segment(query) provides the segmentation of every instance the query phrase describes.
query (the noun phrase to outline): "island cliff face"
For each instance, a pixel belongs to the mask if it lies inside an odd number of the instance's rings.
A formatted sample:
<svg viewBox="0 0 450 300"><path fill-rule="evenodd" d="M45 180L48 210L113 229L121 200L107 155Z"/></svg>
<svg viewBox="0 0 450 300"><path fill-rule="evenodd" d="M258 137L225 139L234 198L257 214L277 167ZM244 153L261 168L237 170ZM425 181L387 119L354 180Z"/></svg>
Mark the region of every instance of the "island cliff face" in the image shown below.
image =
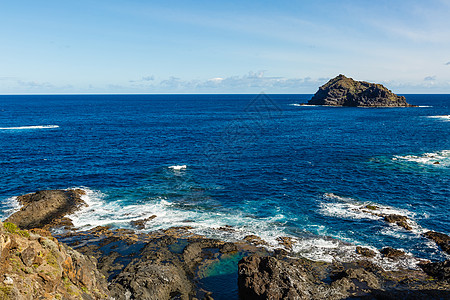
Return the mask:
<svg viewBox="0 0 450 300"><path fill-rule="evenodd" d="M413 105L408 104L404 96L398 96L382 85L363 81L356 81L341 74L340 75L330 80L322 86L318 90L308 103L310 105L350 106L351 107L412 107Z"/></svg>

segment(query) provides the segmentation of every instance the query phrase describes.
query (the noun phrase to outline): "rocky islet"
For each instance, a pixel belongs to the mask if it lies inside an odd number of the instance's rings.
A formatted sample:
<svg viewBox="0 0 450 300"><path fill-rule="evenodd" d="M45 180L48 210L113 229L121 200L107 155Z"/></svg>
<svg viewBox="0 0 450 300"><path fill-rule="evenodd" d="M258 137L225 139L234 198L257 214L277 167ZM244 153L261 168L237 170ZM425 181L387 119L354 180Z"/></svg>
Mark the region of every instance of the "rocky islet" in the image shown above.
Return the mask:
<svg viewBox="0 0 450 300"><path fill-rule="evenodd" d="M407 103L404 96L398 96L381 84L371 83L363 81L356 81L341 74L323 84L308 102L308 105L346 106L353 107L412 107L413 105Z"/></svg>

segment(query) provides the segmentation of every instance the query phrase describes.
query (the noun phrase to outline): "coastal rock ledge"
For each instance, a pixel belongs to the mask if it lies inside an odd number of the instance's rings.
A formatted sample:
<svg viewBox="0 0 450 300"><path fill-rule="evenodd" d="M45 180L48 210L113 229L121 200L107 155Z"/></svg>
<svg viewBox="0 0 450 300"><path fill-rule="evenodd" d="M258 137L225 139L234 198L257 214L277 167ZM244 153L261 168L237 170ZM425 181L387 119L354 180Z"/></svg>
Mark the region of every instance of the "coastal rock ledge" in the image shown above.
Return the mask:
<svg viewBox="0 0 450 300"><path fill-rule="evenodd" d="M338 106L361 107L412 107L415 105L408 104L404 96L398 96L382 85L363 81L356 81L341 74L322 85L312 98L308 101L308 105L321 105Z"/></svg>

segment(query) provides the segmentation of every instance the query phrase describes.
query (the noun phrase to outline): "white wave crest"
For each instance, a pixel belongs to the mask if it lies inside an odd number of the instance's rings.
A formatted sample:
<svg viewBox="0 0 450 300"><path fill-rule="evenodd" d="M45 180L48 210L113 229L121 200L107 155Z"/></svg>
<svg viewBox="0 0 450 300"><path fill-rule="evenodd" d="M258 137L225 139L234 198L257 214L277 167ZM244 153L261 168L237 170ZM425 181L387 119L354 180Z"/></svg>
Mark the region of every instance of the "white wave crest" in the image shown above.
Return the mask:
<svg viewBox="0 0 450 300"><path fill-rule="evenodd" d="M38 125L36 126L29 126L11 127L0 127L0 130L25 130L42 129L50 129L59 128L59 126L57 125Z"/></svg>
<svg viewBox="0 0 450 300"><path fill-rule="evenodd" d="M382 220L384 216L393 214L398 215L405 216L408 218L407 222L411 227L413 232L418 233L424 231L413 219L416 215L416 214L407 210L384 205L375 204L369 201L364 202L348 197L339 196L332 193L324 193L323 198L327 201L319 202L320 207L319 212L323 215L345 219L359 219ZM393 224L398 230L402 230L399 226Z"/></svg>
<svg viewBox="0 0 450 300"><path fill-rule="evenodd" d="M18 201L16 196L14 196L1 201L0 208L0 216L5 219L9 217L10 215L19 210L22 206Z"/></svg>
<svg viewBox="0 0 450 300"><path fill-rule="evenodd" d="M285 216L281 214L264 218L257 218L240 211L216 211L195 209L191 210L183 209L176 204L161 198L156 198L141 204L127 204L120 201L111 202L105 201L107 195L101 192L82 187L87 193L81 197L89 206L69 216L73 221L74 225L80 230L87 230L99 225L110 225L122 228L132 228L129 221L146 218L153 215L157 217L146 223L143 233L178 226L192 226L191 232L197 234L226 241L235 242L240 241L249 234L258 236L267 243L266 247L272 250L283 246L278 238L282 236L290 238L292 242L292 255L299 255L317 261L351 261L358 257L355 251L356 246L337 239L322 236L298 237L291 234L286 234L285 221ZM387 269L395 269L400 263L413 269L418 262L409 258L398 262L393 262L382 257L377 250L373 249L378 254L372 261ZM352 201L351 198L341 197L334 194L326 194L338 201ZM227 230L219 230L220 226ZM387 207L381 209L391 209Z"/></svg>
<svg viewBox="0 0 450 300"><path fill-rule="evenodd" d="M174 166L170 166L167 168L174 170L178 170L176 171L181 170L188 168L187 167L187 165L172 165Z"/></svg>
<svg viewBox="0 0 450 300"><path fill-rule="evenodd" d="M312 105L300 103L293 103L288 105L300 107L306 106L304 107L314 107L319 105Z"/></svg>
<svg viewBox="0 0 450 300"><path fill-rule="evenodd" d="M434 116L427 116L427 118L431 118L438 119L445 121L450 121L450 115L438 115Z"/></svg>
<svg viewBox="0 0 450 300"><path fill-rule="evenodd" d="M414 162L422 164L437 166L450 166L450 150L441 150L443 151L439 151L431 153L425 153L421 155L405 155L403 156L399 155L395 155L392 159L392 160L397 161L405 161Z"/></svg>

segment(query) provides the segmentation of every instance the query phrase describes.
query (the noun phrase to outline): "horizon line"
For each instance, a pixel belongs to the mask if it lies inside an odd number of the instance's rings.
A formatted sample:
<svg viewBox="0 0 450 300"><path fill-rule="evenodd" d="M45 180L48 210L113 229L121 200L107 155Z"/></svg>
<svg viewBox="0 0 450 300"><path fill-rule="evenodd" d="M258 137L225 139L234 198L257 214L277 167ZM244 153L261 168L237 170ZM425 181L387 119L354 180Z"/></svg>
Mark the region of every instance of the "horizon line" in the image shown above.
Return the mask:
<svg viewBox="0 0 450 300"><path fill-rule="evenodd" d="M124 95L257 95L261 94L274 95L313 95L316 93L268 93L263 91L258 93L18 93L0 94L0 96L38 96L38 95L42 96L65 95ZM450 92L446 93L395 93L398 95L450 95Z"/></svg>

